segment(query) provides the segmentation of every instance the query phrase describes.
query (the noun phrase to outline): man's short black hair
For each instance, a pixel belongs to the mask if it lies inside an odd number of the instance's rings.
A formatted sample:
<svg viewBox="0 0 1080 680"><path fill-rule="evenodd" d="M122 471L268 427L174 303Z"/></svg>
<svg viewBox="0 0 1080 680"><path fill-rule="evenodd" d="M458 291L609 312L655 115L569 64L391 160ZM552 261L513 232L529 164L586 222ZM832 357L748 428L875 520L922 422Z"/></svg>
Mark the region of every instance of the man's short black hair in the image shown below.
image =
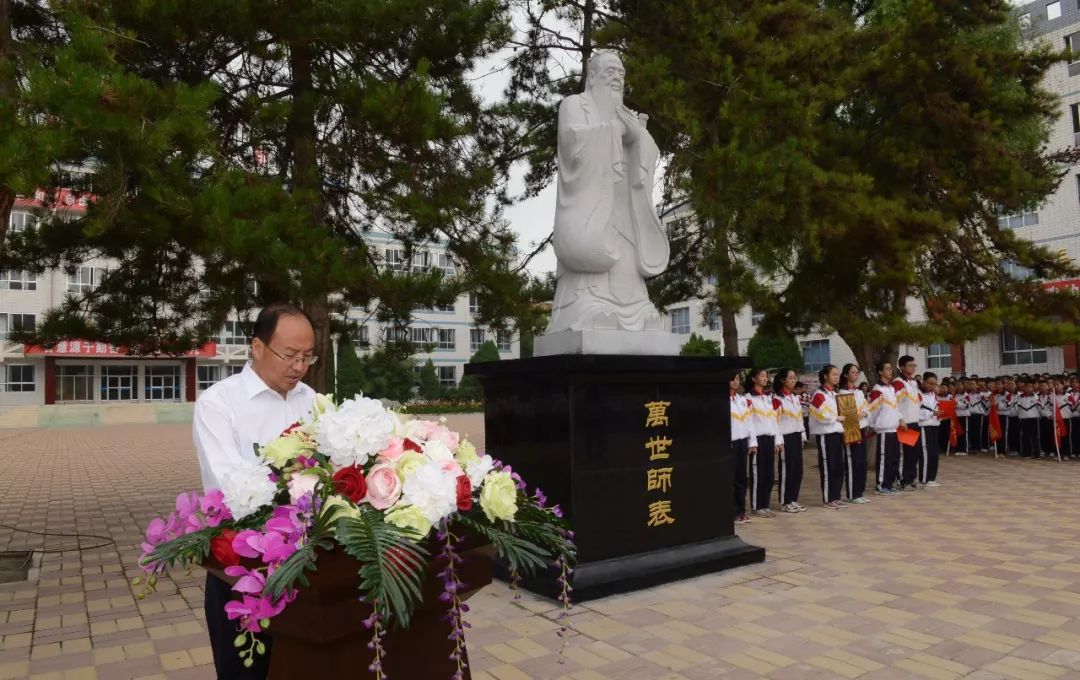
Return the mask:
<svg viewBox="0 0 1080 680"><path fill-rule="evenodd" d="M279 321L282 316L301 316L311 324L311 318L299 307L290 303L281 302L270 304L262 309L257 317L252 330L252 338L259 338L265 345L269 343L275 332Z"/></svg>
<svg viewBox="0 0 1080 680"><path fill-rule="evenodd" d="M914 357L907 355L903 355L898 360L898 366L902 368L908 364L915 361Z"/></svg>
<svg viewBox="0 0 1080 680"><path fill-rule="evenodd" d="M923 381L927 380L931 378L935 378L935 380L938 376L935 373L927 371L922 375Z"/></svg>
<svg viewBox="0 0 1080 680"><path fill-rule="evenodd" d="M889 359L883 358L876 361L875 366L875 370L878 375L883 369L885 365L891 365L892 362Z"/></svg>

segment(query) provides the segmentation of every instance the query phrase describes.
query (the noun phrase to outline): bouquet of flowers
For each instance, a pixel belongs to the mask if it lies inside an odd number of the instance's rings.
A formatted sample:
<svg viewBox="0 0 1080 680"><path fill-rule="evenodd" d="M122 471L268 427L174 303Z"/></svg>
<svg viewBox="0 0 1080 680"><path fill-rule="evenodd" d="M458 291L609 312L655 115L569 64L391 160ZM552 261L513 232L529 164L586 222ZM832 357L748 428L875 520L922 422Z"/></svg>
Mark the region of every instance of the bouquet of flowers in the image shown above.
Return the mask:
<svg viewBox="0 0 1080 680"><path fill-rule="evenodd" d="M264 645L255 637L296 598L298 588L308 585L306 572L317 570L317 549L341 549L359 561L360 593L375 612L365 624L373 631L374 673L381 677L381 638L390 622L406 627L420 599L420 587L432 545L438 549L447 567L437 575L442 579L459 671L463 668L466 605L457 596L463 585L457 578L455 548L465 531L486 539L508 566L513 578L554 564L559 575L564 611L568 610L573 539L557 506L550 507L539 488L530 494L520 476L438 422L412 419L384 407L380 401L359 396L336 405L331 397L319 394L309 419L293 424L276 439L255 451L258 457L231 470L219 488L202 495L192 492L179 495L175 512L149 522L140 562L149 591L170 567L190 568L212 555L236 581L232 588L241 597L225 605L228 618L238 621L237 650L248 667L255 654L265 653Z"/></svg>

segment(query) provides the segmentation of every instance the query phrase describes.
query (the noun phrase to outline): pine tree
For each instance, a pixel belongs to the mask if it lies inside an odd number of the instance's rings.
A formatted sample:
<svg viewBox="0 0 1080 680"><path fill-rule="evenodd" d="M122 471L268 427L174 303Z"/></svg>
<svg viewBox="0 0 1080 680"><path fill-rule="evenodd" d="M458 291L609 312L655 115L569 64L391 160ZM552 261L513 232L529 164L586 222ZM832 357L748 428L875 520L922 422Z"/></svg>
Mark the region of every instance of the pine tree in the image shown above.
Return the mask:
<svg viewBox="0 0 1080 680"><path fill-rule="evenodd" d="M795 338L789 335L777 335L765 334L759 329L748 343L747 353L752 359L754 366L769 368L779 368L786 367L798 371L802 370L804 366L804 360L801 348Z"/></svg>
<svg viewBox="0 0 1080 680"><path fill-rule="evenodd" d="M1009 3L1002 1L884 0L877 2L832 2L843 10L858 41L844 74L852 94L825 112L817 157L825 167L858 177L847 197L822 213L814 229L805 232L808 245L795 260L776 315L767 315L766 324L795 330L836 329L866 367L879 357L895 357L898 342L966 341L1008 325L1030 340L1056 344L1080 338L1080 305L1076 296L1046 291L1039 280L1076 276L1080 270L1060 253L1025 240L998 225L998 216L1037 208L1057 186L1068 167L1080 160L1077 150L1047 151L1048 130L1059 114L1056 98L1042 83L1061 55L1042 43L1023 44ZM929 322L913 323L908 320L911 301L928 312ZM1010 263L1030 269L1034 278L1016 279L1005 270Z"/></svg>
<svg viewBox="0 0 1080 680"><path fill-rule="evenodd" d="M627 104L650 115L649 127L666 157L665 203L679 211L671 224L672 261L667 272L651 284L654 297L662 304L699 296L720 319L725 355L738 353L737 312L748 303L768 300L773 279L801 246L806 218L819 205L841 200L846 176L827 172L816 161L821 106L838 95L834 64L843 62L847 31L835 12L823 11L815 1L691 0L667 3L647 3L628 0L612 3L617 20L609 23L602 37L625 53L630 91Z"/></svg>
<svg viewBox="0 0 1080 680"><path fill-rule="evenodd" d="M689 339L681 348L680 355L685 356L718 356L722 354L722 349L720 345L717 341L707 339L700 336L693 332Z"/></svg>
<svg viewBox="0 0 1080 680"><path fill-rule="evenodd" d="M40 340L73 336L107 340L146 351L179 349L197 343L232 313L281 299L299 302L314 320L318 354L330 355L330 316L378 301L378 318L406 324L415 306L448 303L466 290L479 290L486 322L519 317L524 277L511 266L514 238L507 225L488 214L484 203L497 178L478 141L485 112L467 77L472 66L501 45L507 34L505 11L496 0L361 1L286 4L257 0L216 3L75 0L69 6L87 15L70 26L99 36L106 56L79 77L70 102L44 96L35 113L57 122L92 162L95 201L84 220L47 225L10 249L12 259L32 265L74 267L94 253L114 258L120 265L93 294L67 301L45 319ZM429 242L442 241L461 266L452 278L431 266L391 268L363 236L373 227L389 231L404 244L408 263ZM326 364L321 361L307 377L318 389L324 387Z"/></svg>
<svg viewBox="0 0 1080 680"><path fill-rule="evenodd" d="M459 382L457 393L460 399L479 400L483 398L483 390L478 379L472 375L464 375ZM469 359L470 364L494 361L500 361L499 350L493 341L485 341Z"/></svg>
<svg viewBox="0 0 1080 680"><path fill-rule="evenodd" d="M418 376L418 393L421 398L428 400L436 400L443 396L444 391L440 383L436 369L432 360L428 359L421 367Z"/></svg>

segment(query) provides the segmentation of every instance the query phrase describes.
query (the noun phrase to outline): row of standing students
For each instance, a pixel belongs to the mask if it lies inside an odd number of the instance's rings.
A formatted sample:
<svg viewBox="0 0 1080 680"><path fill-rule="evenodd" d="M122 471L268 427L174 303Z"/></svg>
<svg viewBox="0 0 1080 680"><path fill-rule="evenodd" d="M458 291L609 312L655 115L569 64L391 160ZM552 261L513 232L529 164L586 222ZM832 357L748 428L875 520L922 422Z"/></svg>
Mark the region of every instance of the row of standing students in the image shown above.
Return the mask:
<svg viewBox="0 0 1080 680"><path fill-rule="evenodd" d="M907 356L900 358L901 375L894 380L892 362L882 361L875 366L877 382L868 396L857 386L861 370L857 365L825 366L819 373L819 386L806 403L807 423L803 419L804 405L795 391L796 373L783 368L773 376L773 393L768 395L769 375L765 369L753 368L741 384L738 375L731 382L731 432L735 482L734 501L736 523L748 523L750 516L775 517L770 507L775 473L779 481L777 492L780 510L791 514L807 510L798 500L803 476L803 445L809 433L817 450L819 478L823 506L832 510L867 502L868 451L872 448L877 452L875 492L882 497L939 485L936 479L940 452L937 377L931 372L922 376L921 385L914 380L915 361ZM844 443L844 417L839 414L837 395L851 394L855 401L861 439L851 443ZM898 432L907 429L918 435L917 441L902 447Z"/></svg>

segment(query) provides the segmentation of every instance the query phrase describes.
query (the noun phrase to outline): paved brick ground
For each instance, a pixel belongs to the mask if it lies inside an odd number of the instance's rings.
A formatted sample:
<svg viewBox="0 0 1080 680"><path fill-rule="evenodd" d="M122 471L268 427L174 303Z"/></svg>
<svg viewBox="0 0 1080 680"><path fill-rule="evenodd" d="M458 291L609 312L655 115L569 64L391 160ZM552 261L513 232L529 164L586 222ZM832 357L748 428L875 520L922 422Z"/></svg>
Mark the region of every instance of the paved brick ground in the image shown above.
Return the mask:
<svg viewBox="0 0 1080 680"><path fill-rule="evenodd" d="M808 513L755 521L740 532L747 541L767 547L768 563L577 606L565 664L557 663L556 612L550 603L527 596L517 600L499 583L474 598L469 643L476 680L567 677L577 680L687 678L962 678L1080 678L1080 506L1075 502L1080 464L972 458L946 460L940 477L945 486L833 512L812 506ZM178 491L199 486L187 425L128 425L100 428L0 431L0 522L33 531L102 535L117 544L76 553L74 537L30 535L0 528L0 550L46 547L46 554L38 582L0 585L0 678L213 678L202 615L201 572L160 584L158 594L138 602L130 589L142 526L152 516L169 510ZM480 419L476 416L456 418L452 424L482 441ZM803 503L814 506L816 474L809 469ZM101 541L84 537L83 548Z"/></svg>

